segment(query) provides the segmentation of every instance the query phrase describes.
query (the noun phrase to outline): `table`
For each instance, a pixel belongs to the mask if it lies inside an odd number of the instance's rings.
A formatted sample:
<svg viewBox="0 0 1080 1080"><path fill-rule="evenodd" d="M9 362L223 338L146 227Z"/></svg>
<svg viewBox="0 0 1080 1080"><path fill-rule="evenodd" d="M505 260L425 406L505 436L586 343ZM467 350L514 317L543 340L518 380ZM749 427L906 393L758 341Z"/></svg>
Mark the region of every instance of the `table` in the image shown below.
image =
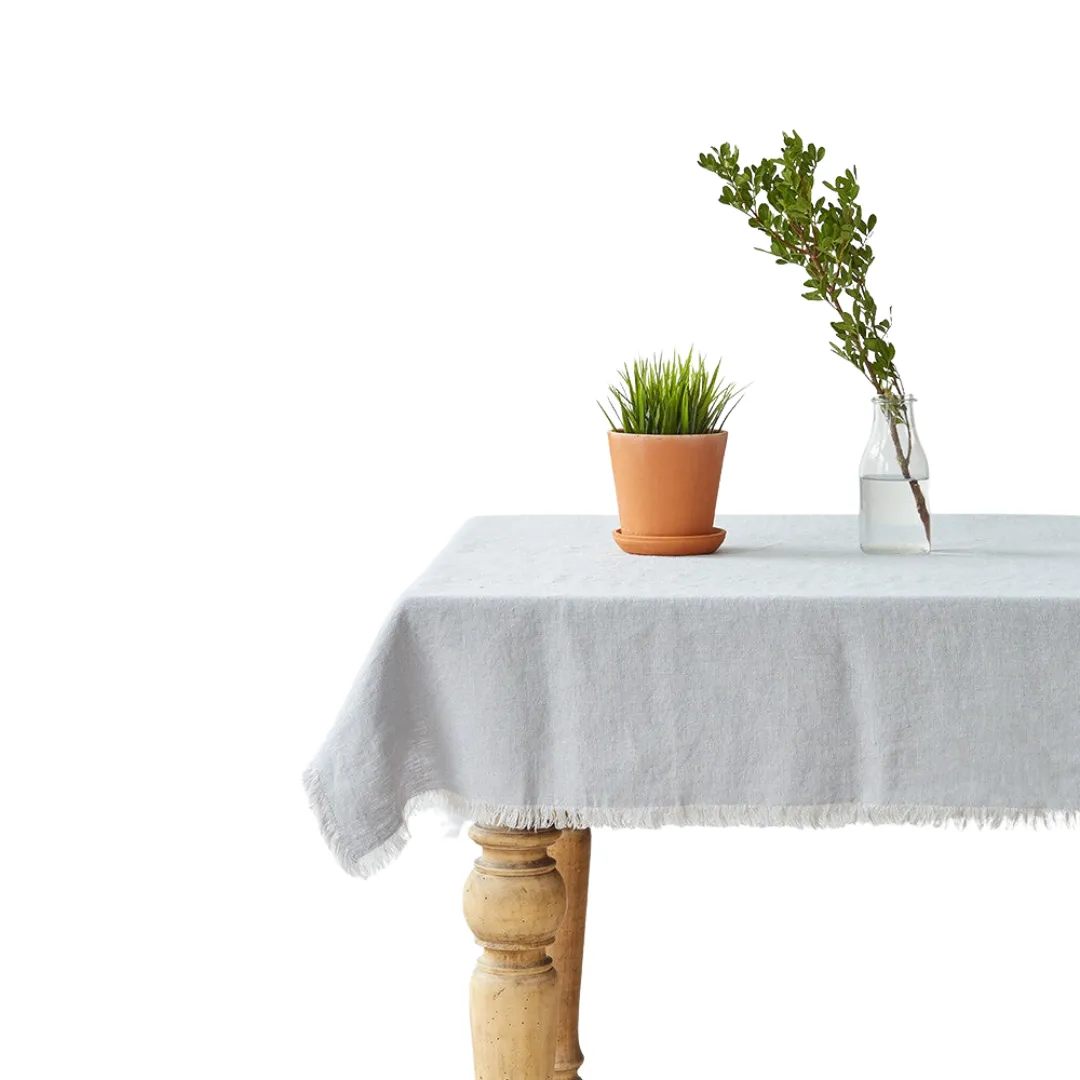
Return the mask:
<svg viewBox="0 0 1080 1080"><path fill-rule="evenodd" d="M304 782L324 838L345 871L365 877L391 861L407 840L409 814L435 805L476 823L469 833L482 849L465 888L465 917L483 950L472 982L471 1009L477 1080L574 1080L581 1063L577 1020L592 826L644 827L673 824L821 827L865 823L1010 825L1076 823L1080 796L1080 517L937 516L931 556L863 556L854 517L729 516L726 544L713 556L665 559L625 555L611 541L612 518L551 516L473 518L395 605Z"/></svg>

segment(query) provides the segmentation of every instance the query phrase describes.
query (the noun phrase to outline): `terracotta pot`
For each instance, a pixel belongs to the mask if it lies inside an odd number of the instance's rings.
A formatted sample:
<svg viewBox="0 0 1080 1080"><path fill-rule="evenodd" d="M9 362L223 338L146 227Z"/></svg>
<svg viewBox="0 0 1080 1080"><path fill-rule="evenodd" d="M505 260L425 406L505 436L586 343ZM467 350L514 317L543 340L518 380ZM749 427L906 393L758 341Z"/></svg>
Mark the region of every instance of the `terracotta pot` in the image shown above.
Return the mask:
<svg viewBox="0 0 1080 1080"><path fill-rule="evenodd" d="M696 435L640 435L609 431L608 436L622 534L626 536L673 537L701 536L713 530L716 502L727 440L727 431Z"/></svg>

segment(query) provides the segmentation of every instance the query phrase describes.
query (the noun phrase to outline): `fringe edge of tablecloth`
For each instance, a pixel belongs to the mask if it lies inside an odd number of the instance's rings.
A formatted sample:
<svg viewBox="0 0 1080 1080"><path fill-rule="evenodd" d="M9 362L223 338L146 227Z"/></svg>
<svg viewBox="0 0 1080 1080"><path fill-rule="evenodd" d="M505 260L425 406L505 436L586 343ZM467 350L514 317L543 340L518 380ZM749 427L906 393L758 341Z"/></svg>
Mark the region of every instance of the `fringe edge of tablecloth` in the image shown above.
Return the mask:
<svg viewBox="0 0 1080 1080"><path fill-rule="evenodd" d="M931 805L872 805L845 803L798 806L719 805L630 808L626 809L509 806L467 799L447 790L426 791L410 798L402 809L400 826L391 836L370 850L359 852L344 835L315 770L309 769L303 775L304 786L325 842L343 869L351 875L366 879L397 859L410 837L408 818L425 810L438 809L468 821L515 829L566 828L657 828L665 826L836 828L854 824L893 825L901 824L990 828L1080 826L1080 809L945 806Z"/></svg>

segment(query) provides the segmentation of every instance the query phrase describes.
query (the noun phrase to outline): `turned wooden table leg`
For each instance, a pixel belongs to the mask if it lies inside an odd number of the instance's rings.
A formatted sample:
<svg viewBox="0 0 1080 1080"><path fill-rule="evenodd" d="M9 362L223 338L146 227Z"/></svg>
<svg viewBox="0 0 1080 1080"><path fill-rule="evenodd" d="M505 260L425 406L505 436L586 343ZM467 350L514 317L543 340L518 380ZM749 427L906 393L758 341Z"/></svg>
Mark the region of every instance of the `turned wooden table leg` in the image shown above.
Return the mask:
<svg viewBox="0 0 1080 1080"><path fill-rule="evenodd" d="M559 996L555 1080L580 1080L579 1071L584 1060L579 1041L578 1028L580 992L591 846L591 830L563 830L560 839L550 848L558 870L563 879L567 894L567 910L551 952L558 976Z"/></svg>
<svg viewBox="0 0 1080 1080"><path fill-rule="evenodd" d="M553 944L566 908L566 893L561 876L547 850L560 838L556 829L530 831L476 826L470 828L470 835L483 849L465 886L464 905L466 919L483 950L471 981L470 1006L476 1080L553 1080L556 1048L558 1001L557 974L546 948Z"/></svg>

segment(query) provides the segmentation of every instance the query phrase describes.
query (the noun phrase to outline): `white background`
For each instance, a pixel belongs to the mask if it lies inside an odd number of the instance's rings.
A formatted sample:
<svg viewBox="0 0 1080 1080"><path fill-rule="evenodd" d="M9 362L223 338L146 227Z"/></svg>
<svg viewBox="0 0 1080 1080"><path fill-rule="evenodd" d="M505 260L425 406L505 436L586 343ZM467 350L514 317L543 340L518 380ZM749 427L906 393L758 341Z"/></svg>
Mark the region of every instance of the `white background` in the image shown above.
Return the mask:
<svg viewBox="0 0 1080 1080"><path fill-rule="evenodd" d="M919 404L936 512L1080 512L1077 468L1075 39L1060 4L758 4L74 3L8 0L0 9L0 539L2 919L0 1072L11 1078L468 1077L466 986L475 953L459 909L472 843L419 837L398 864L367 884L344 876L321 845L298 776L329 726L388 606L468 515L496 512L614 512L599 398L616 367L638 354L694 344L753 388L733 420L719 513L854 511L870 389L829 351L825 310L801 300L797 271L775 267L696 161L698 151L730 139L752 160L777 151L783 129L828 147L823 171L858 163L865 207L879 214L873 292L895 310L897 362ZM582 1014L586 1077L1075 1078L1080 835L883 828L819 832L734 830L597 833Z"/></svg>

